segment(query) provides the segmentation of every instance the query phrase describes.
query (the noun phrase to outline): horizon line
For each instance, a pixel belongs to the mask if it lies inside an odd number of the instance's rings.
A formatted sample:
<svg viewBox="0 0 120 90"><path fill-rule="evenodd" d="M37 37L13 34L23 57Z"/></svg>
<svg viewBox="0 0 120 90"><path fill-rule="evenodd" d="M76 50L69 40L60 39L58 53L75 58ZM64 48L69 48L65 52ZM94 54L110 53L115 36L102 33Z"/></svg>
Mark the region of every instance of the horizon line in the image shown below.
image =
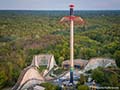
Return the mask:
<svg viewBox="0 0 120 90"><path fill-rule="evenodd" d="M40 9L42 10L36 9L0 9L0 11L4 10L5 11L9 10L14 11L16 10L21 11L70 11L66 9L61 10L61 9L56 10L58 9L53 10L51 9L46 10L48 9L42 9L44 10ZM120 9L83 9L79 10L77 9L73 11L119 11Z"/></svg>

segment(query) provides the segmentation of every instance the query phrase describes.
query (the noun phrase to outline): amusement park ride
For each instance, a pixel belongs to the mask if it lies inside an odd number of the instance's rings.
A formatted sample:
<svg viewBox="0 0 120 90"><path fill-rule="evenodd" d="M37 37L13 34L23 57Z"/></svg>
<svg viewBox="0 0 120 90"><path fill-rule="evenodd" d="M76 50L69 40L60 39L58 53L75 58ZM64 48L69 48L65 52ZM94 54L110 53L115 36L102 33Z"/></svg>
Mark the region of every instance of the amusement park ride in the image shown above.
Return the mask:
<svg viewBox="0 0 120 90"><path fill-rule="evenodd" d="M70 10L70 16L65 16L59 21L62 23L66 23L66 22L70 23L70 83L74 84L73 80L74 81L73 75L74 67L74 61L73 63L74 57L74 23L80 24L84 24L85 23L83 19L82 18L78 16L74 16L74 10L73 12L74 6L72 3L70 6L69 4Z"/></svg>

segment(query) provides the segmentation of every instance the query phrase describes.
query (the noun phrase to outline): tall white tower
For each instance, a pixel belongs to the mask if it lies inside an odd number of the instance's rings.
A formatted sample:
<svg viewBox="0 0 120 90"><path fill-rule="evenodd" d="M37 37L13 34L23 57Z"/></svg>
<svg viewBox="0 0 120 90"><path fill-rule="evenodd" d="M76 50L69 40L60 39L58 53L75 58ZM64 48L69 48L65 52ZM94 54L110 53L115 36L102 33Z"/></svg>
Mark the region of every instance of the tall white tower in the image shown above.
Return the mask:
<svg viewBox="0 0 120 90"><path fill-rule="evenodd" d="M65 16L59 21L61 22L65 23L63 22L69 22L70 24L70 83L74 84L73 83L73 79L74 80L73 76L74 64L74 23L83 24L84 24L84 20L80 17L78 16L74 16L74 12L73 9L74 9L74 5L72 3L70 6L69 4L70 10L70 16Z"/></svg>

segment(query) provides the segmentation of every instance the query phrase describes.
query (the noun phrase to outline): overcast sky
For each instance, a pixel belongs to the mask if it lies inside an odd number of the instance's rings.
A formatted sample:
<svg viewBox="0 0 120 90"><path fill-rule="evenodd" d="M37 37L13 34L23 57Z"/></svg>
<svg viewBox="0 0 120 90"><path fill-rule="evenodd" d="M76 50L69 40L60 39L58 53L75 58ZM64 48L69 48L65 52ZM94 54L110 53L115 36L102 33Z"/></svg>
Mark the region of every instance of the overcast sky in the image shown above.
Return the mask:
<svg viewBox="0 0 120 90"><path fill-rule="evenodd" d="M76 11L77 10L120 10L120 0L0 0L0 9L4 10L8 9L12 10L10 9L15 10L68 10L68 5L72 3L74 3Z"/></svg>

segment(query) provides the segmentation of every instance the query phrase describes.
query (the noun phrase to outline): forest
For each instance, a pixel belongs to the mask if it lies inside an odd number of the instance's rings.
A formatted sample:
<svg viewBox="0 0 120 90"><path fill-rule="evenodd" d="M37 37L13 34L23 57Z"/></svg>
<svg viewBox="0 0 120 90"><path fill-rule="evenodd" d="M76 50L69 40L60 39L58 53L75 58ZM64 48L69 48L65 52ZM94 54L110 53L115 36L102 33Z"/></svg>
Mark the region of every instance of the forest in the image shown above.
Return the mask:
<svg viewBox="0 0 120 90"><path fill-rule="evenodd" d="M22 70L31 63L33 56L33 55L40 54L53 54L58 65L60 66L62 62L62 61L66 60L70 58L69 51L70 53L69 42L69 24L62 24L58 21L64 16L70 15L68 11L14 11L16 10L10 11L6 11L2 10L4 11L0 11L0 88L7 87L12 87L16 82ZM117 11L75 11L75 15L80 16L86 21L86 25L75 25L74 32L74 57L75 59L80 58L88 60L95 57L111 58L115 60L119 68L120 66L120 11L115 10Z"/></svg>

